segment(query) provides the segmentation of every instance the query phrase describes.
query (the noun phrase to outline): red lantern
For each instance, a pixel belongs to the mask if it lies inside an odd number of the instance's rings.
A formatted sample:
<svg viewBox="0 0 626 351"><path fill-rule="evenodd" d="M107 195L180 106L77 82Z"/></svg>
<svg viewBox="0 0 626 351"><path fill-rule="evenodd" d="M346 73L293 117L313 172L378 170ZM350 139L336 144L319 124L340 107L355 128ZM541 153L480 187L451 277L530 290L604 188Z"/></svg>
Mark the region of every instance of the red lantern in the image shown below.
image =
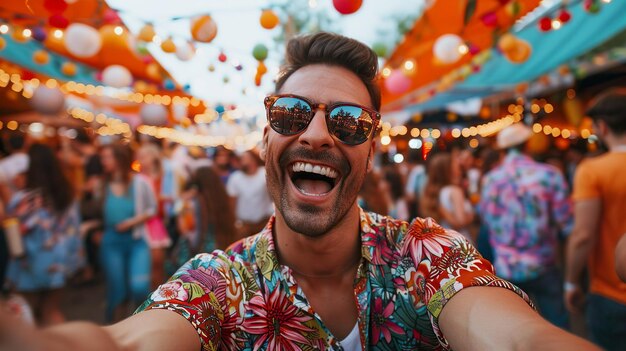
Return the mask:
<svg viewBox="0 0 626 351"><path fill-rule="evenodd" d="M63 0L45 0L44 3L44 7L49 13L54 14L59 14L63 12L67 9L68 4Z"/></svg>
<svg viewBox="0 0 626 351"><path fill-rule="evenodd" d="M223 63L224 62L226 62L227 58L227 57L223 52L218 56L218 60Z"/></svg>
<svg viewBox="0 0 626 351"><path fill-rule="evenodd" d="M344 15L355 13L362 5L362 0L333 0L333 4L336 10L340 13Z"/></svg>
<svg viewBox="0 0 626 351"><path fill-rule="evenodd" d="M61 29L65 29L68 27L69 23L68 19L59 14L55 14L51 16L50 16L48 20L49 25L53 27Z"/></svg>
<svg viewBox="0 0 626 351"><path fill-rule="evenodd" d="M559 21L563 23L567 23L571 18L571 14L564 8L565 9L562 9L558 17Z"/></svg>
<svg viewBox="0 0 626 351"><path fill-rule="evenodd" d="M493 12L488 12L481 16L481 20L484 25L490 28L494 28L498 26L498 19L496 13L492 11Z"/></svg>
<svg viewBox="0 0 626 351"><path fill-rule="evenodd" d="M552 19L549 17L544 17L540 19L539 23L539 27L541 31L546 32L551 30L552 28Z"/></svg>

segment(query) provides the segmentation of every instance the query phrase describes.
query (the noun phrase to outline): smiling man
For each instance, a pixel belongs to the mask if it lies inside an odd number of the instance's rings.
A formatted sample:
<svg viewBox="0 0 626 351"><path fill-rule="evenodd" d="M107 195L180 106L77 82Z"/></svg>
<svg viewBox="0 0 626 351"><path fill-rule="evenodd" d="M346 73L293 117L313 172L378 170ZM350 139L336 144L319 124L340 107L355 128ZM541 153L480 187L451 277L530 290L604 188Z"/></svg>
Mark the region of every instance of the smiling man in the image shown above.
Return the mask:
<svg viewBox="0 0 626 351"><path fill-rule="evenodd" d="M516 287L494 275L492 266L458 233L445 230L429 219L416 219L410 224L364 211L357 206L356 198L365 176L372 167L375 133L380 120L380 94L377 87L377 57L366 45L338 35L321 33L294 39L288 44L286 64L277 82L276 93L264 99L269 125L264 129L263 156L266 166L268 188L276 207L276 212L263 231L236 243L227 250L199 255L184 265L170 280L155 291L134 316L105 329L85 324L67 325L37 332L48 350L64 349L189 350L438 350L451 348L458 350L591 350L594 346L547 323L529 305L526 295Z"/></svg>

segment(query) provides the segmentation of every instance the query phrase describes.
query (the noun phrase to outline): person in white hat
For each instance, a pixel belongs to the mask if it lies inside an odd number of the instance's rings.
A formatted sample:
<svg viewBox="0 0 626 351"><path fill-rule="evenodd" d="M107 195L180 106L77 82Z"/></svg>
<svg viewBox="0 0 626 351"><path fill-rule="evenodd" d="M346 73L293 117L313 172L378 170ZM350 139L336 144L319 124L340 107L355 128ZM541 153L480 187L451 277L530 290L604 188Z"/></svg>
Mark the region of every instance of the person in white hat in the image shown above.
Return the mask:
<svg viewBox="0 0 626 351"><path fill-rule="evenodd" d="M560 240L571 232L573 224L572 209L568 194L567 183L559 170L552 166L537 162L530 157L524 154L525 145L534 132L522 123L516 123L502 130L497 136L497 146L506 153L503 162L484 176L479 210L483 223L487 228L490 241L494 249L494 263L497 275L513 282L529 294L537 304L544 317L557 326L566 328L569 323L562 296L562 274L557 267L557 252Z"/></svg>

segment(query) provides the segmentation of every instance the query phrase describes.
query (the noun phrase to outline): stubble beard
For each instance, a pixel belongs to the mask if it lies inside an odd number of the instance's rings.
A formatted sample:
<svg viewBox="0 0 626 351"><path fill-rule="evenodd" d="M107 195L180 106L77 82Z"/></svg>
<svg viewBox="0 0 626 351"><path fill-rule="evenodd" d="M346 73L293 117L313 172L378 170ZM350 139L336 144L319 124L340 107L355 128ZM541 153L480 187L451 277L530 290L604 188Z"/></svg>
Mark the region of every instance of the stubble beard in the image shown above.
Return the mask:
<svg viewBox="0 0 626 351"><path fill-rule="evenodd" d="M365 174L360 175L356 180L345 179L352 173L348 172L344 172L342 178L332 191L336 192L334 202L330 208L321 208L317 206L306 204L296 204L291 202L289 198L288 191L290 179L284 178L281 185L280 180L285 174L281 165L287 162L277 162L276 165L269 166L265 165L268 190L276 206L276 210L280 213L286 224L292 231L296 232L308 237L315 238L320 237L329 232L341 222L355 203L361 186L365 178ZM268 161L273 158L268 154ZM345 169L350 170L350 166L346 166Z"/></svg>

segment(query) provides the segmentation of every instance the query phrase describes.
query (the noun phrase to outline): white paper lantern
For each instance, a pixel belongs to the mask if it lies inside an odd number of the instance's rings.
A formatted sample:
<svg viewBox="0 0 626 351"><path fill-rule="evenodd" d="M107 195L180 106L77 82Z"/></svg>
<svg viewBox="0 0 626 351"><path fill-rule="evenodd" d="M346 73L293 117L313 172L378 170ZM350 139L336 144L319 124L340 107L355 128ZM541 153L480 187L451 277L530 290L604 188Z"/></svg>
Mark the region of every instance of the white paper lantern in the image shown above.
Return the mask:
<svg viewBox="0 0 626 351"><path fill-rule="evenodd" d="M140 113L141 119L143 124L147 125L156 126L163 126L167 124L168 110L163 105L155 104L144 104L141 108Z"/></svg>
<svg viewBox="0 0 626 351"><path fill-rule="evenodd" d="M81 23L72 23L66 30L64 36L64 44L69 53L80 58L87 58L95 55L101 50L102 41L99 32L92 27Z"/></svg>
<svg viewBox="0 0 626 351"><path fill-rule="evenodd" d="M182 104L172 104L172 116L174 120L179 121L180 121L188 115L188 108L186 105Z"/></svg>
<svg viewBox="0 0 626 351"><path fill-rule="evenodd" d="M178 45L176 46L176 50L175 54L178 59L182 61L188 61L194 57L195 53L195 48L189 43L184 43L186 44Z"/></svg>
<svg viewBox="0 0 626 351"><path fill-rule="evenodd" d="M34 92L33 96L30 100L30 103L35 110L40 113L50 115L55 115L59 113L64 107L65 103L65 96L59 89L55 88L49 88L44 85L40 85Z"/></svg>
<svg viewBox="0 0 626 351"><path fill-rule="evenodd" d="M118 88L127 87L131 85L133 81L133 77L129 70L125 67L120 65L110 65L103 70L102 75L102 80L104 84L109 86Z"/></svg>
<svg viewBox="0 0 626 351"><path fill-rule="evenodd" d="M455 62L459 60L461 56L461 51L460 53L459 48L463 43L463 39L457 35L453 34L444 34L437 39L434 45L433 50L434 56L440 61L445 64L450 64Z"/></svg>

